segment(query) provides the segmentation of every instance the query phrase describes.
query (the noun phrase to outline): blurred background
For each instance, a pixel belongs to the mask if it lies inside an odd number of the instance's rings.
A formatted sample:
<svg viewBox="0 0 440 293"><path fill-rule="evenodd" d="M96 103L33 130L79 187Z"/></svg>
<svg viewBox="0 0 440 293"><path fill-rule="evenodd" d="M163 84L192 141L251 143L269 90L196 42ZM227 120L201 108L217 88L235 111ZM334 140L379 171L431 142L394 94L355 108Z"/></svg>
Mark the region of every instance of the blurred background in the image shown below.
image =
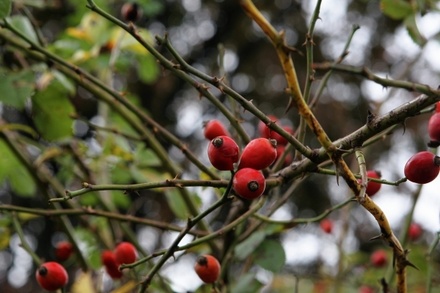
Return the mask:
<svg viewBox="0 0 440 293"><path fill-rule="evenodd" d="M276 115L283 124L297 127L300 119L294 108L285 113L289 97L285 90L286 83L274 49L262 32L245 14L237 1L165 0L138 0L143 14L136 24L154 44L156 35L162 37L166 34L177 52L192 66L212 76L223 76L232 87L268 115ZM409 1L417 7L405 15L395 15L387 9L389 1L324 0L313 38L314 63L338 60L355 25L359 26L353 37L343 64L369 68L380 76L426 84L434 88L439 85L440 59L440 15L437 1ZM304 286L302 292L330 292L329 283L337 277L348 283L343 292L355 292L364 283L377 288L378 279L389 274L390 266L374 270L368 265L370 254L378 248L386 249L391 264L391 252L382 241L369 239L379 234L377 223L364 209L355 203L329 214L334 226L331 233L324 233L317 222L298 226L274 237L284 248L286 264L278 274L258 267L251 272L265 292L286 292L294 286ZM187 145L208 166L207 144L203 134L203 121L218 119L230 127L229 121L206 99L201 98L195 89L157 64L153 57L127 41L123 46L111 74L112 86L119 91ZM34 0L30 1L14 1L12 16L19 23L30 16L41 32L49 49L104 80L108 77L109 52L118 40L118 30L107 21L90 13L84 1ZM67 144L80 143L84 150L85 162L92 171L103 166L108 167L108 175L95 183L140 183L164 179L163 169L147 148L131 144L124 138L107 134L101 137L92 125L110 125L129 132L130 128L115 114L102 115L103 110L93 95L75 84L70 100L77 116L72 121L75 134L67 139ZM368 112L381 115L414 98L419 94L392 88L385 88L356 75L334 71L312 110L332 140L343 137L365 124ZM427 267L425 255L440 228L440 183L438 179L420 188L415 184L406 181L398 186L384 185L374 199L384 211L398 236L407 222L419 223L423 230L422 237L405 245L411 249L410 259L419 267L419 271L408 269L410 292L423 292ZM428 147L427 125L430 114L413 117L364 151L368 169L380 170L383 179L393 182L403 177L403 167L411 155ZM289 200L274 213L272 218L278 220L313 217L352 196L344 182L337 183L335 177L312 173L300 183ZM301 85L306 83L305 37L317 1L274 0L254 2L272 24L279 30L284 30L287 44L297 50L292 55ZM18 235L9 227L8 214L0 214L5 223L0 228L0 286L2 292L38 292L33 276L35 268L30 257L19 245ZM120 212L183 226L184 222L170 202L171 191L164 197L164 191L146 190L136 194L110 193L115 208ZM53 259L53 246L66 236L51 218L30 216L24 220L23 229L27 240L39 256L45 259ZM47 204L35 183L15 182L13 175L1 174L0 204L47 208ZM162 272L175 292L194 292L202 283L189 268L194 264L195 254L187 253L165 266ZM70 190L79 189L88 176L73 174L76 166L70 155L62 155L44 161L53 174ZM178 233L142 225L131 225L139 244L149 253L168 246ZM40 131L29 101L18 108L3 100L1 112L3 121L26 125ZM5 76L31 65L4 42L0 46L0 75ZM212 92L238 116L250 137L257 137L258 120L213 87ZM90 232L73 216L74 225L94 268L100 267L98 246ZM182 177L186 179L200 179L200 171L187 161L180 150L165 140L161 140L173 161L183 169ZM219 193L208 188L190 188L191 193L197 195L202 209L211 204ZM52 142L44 137L36 141L31 153L35 159L48 147L66 144L65 138ZM119 18L124 1L95 1L104 10ZM79 198L78 205L97 207L102 205L96 193ZM317 70L312 87L312 98L316 92L325 73ZM319 142L308 132L304 143L312 148L319 148ZM355 158L352 154L345 159L355 172L359 171ZM40 80L42 73L38 72L29 79ZM437 269L439 261L437 248L434 254ZM172 59L165 49L159 46L159 50ZM438 288L440 280L435 275L434 283ZM187 236L183 241L189 243L194 238ZM75 266L72 260L68 265L74 272ZM1 161L3 167L12 162Z"/></svg>

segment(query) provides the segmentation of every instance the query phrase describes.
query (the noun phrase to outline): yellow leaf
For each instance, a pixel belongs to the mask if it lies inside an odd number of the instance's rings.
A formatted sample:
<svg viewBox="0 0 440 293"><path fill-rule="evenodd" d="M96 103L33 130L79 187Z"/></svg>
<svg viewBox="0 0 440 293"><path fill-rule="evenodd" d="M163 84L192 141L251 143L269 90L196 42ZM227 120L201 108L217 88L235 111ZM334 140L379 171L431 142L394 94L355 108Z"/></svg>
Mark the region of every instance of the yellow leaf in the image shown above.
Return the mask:
<svg viewBox="0 0 440 293"><path fill-rule="evenodd" d="M85 30L81 28L71 27L73 28L67 28L66 32L67 34L68 35L75 38L88 41L91 41L91 36L88 31Z"/></svg>
<svg viewBox="0 0 440 293"><path fill-rule="evenodd" d="M10 231L9 229L4 227L0 227L0 250L2 250L8 247L9 246L10 238Z"/></svg>
<svg viewBox="0 0 440 293"><path fill-rule="evenodd" d="M125 293L132 292L132 291L137 285L136 281L130 280L122 286L112 291L111 293Z"/></svg>
<svg viewBox="0 0 440 293"><path fill-rule="evenodd" d="M81 272L76 278L74 283L72 284L71 293L94 293L96 292L94 286L93 287L94 282L89 271L88 273Z"/></svg>
<svg viewBox="0 0 440 293"><path fill-rule="evenodd" d="M18 217L20 220L21 221L25 221L23 222L33 220L37 218L39 218L42 216L40 215L32 214L23 212L19 212L21 213L18 213Z"/></svg>
<svg viewBox="0 0 440 293"><path fill-rule="evenodd" d="M119 27L115 27L112 31L110 39L110 42L113 42L115 44L119 44L121 50L126 50L138 54L144 54L148 52L136 39L124 30ZM151 35L147 30L143 29L139 29L137 32L138 35L148 43L151 44L153 43L153 39Z"/></svg>

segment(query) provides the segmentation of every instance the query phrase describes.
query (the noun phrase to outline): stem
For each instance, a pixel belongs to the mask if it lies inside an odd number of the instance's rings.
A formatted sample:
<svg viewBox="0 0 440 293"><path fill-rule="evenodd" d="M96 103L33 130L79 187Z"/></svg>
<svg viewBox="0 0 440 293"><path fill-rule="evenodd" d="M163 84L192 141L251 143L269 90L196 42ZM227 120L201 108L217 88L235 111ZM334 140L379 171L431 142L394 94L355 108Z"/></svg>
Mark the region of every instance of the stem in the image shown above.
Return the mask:
<svg viewBox="0 0 440 293"><path fill-rule="evenodd" d="M14 228L20 239L22 248L31 256L34 262L37 266L40 266L43 262L38 256L35 252L30 246L26 240L25 236L24 234L16 212L12 212L12 221Z"/></svg>
<svg viewBox="0 0 440 293"><path fill-rule="evenodd" d="M182 230L176 238L171 245L158 261L155 265L149 272L146 277L141 283L141 286L139 290L140 293L146 292L147 288L148 288L151 281L154 276L171 256L173 255L180 242L193 227L200 221L205 217L218 208L230 200L229 194L232 188L233 172L230 181L224 193L220 199L213 204L207 209L192 219L188 219L186 227Z"/></svg>
<svg viewBox="0 0 440 293"><path fill-rule="evenodd" d="M435 237L428 250L427 256L428 266L427 276L426 291L428 293L432 293L433 265L432 261L433 255L433 254L438 245L440 241L440 232L435 233Z"/></svg>

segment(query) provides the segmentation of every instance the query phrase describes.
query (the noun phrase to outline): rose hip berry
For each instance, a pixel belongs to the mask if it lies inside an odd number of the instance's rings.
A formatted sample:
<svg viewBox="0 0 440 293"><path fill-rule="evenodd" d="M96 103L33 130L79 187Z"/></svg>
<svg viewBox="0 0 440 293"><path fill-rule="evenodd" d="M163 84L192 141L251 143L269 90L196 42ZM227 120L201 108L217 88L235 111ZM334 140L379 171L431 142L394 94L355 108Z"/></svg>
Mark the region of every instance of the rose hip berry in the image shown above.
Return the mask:
<svg viewBox="0 0 440 293"><path fill-rule="evenodd" d="M373 252L370 258L370 260L373 266L378 267L382 267L386 265L387 263L387 255L385 251L380 249Z"/></svg>
<svg viewBox="0 0 440 293"><path fill-rule="evenodd" d="M415 223L411 223L408 230L408 236L411 241L415 241L419 239L423 233L423 229L422 228L419 224Z"/></svg>
<svg viewBox="0 0 440 293"><path fill-rule="evenodd" d="M252 168L257 170L261 170L266 168L270 166L275 160L277 156L277 148L276 150L277 142L273 139L261 138L257 138L252 140L247 144L243 150L238 168L240 169L245 168Z"/></svg>
<svg viewBox="0 0 440 293"><path fill-rule="evenodd" d="M212 165L219 170L234 170L234 163L238 162L239 156L239 148L235 141L231 138L227 136L219 136L210 141L208 148L208 157Z"/></svg>
<svg viewBox="0 0 440 293"><path fill-rule="evenodd" d="M115 258L118 264L129 264L135 262L137 257L137 253L136 249L134 245L128 242L120 242L116 247L114 251Z"/></svg>
<svg viewBox="0 0 440 293"><path fill-rule="evenodd" d="M440 112L435 112L431 117L428 123L428 132L431 142L431 144L435 144L438 146L439 143L440 145Z"/></svg>
<svg viewBox="0 0 440 293"><path fill-rule="evenodd" d="M223 124L223 123L218 120L214 119L214 120L207 121L204 125L204 134L205 138L211 140L219 136L229 136L230 138L230 134L226 128Z"/></svg>
<svg viewBox="0 0 440 293"><path fill-rule="evenodd" d="M321 230L328 234L332 233L333 227L333 221L327 218L324 218L324 219L320 221L320 226Z"/></svg>
<svg viewBox="0 0 440 293"><path fill-rule="evenodd" d="M372 196L373 196L379 191L381 187L381 183L376 182L372 181L369 180L367 184L366 190L366 194L371 197ZM367 177L370 178L379 179L381 178L381 174L379 171L373 170L368 170L367 173ZM361 182L361 178L357 181L360 183Z"/></svg>
<svg viewBox="0 0 440 293"><path fill-rule="evenodd" d="M422 151L412 156L407 162L404 168L404 173L407 179L412 182L420 184L428 183L434 180L438 176L439 172L440 158L432 153L427 151Z"/></svg>
<svg viewBox="0 0 440 293"><path fill-rule="evenodd" d="M233 179L233 188L238 195L243 198L251 200L257 198L262 195L264 191L266 186L266 182L264 176L262 172L251 168L244 168L239 170L238 170Z"/></svg>
<svg viewBox="0 0 440 293"><path fill-rule="evenodd" d="M101 260L105 267L106 271L111 278L114 279L120 279L123 275L123 274L119 269L119 265L116 259L114 252L110 250L106 250L102 252L101 256Z"/></svg>
<svg viewBox="0 0 440 293"><path fill-rule="evenodd" d="M56 262L46 262L39 267L36 272L36 279L39 285L44 289L50 291L54 291L59 289L65 286L68 282L68 274L63 266Z"/></svg>
<svg viewBox="0 0 440 293"><path fill-rule="evenodd" d="M214 283L218 278L220 274L221 267L220 264L216 258L210 255L203 255L198 257L196 263L194 267L195 271L201 280L206 283Z"/></svg>
<svg viewBox="0 0 440 293"><path fill-rule="evenodd" d="M259 121L258 126L258 130L261 137L266 138L271 138L271 135L273 131L262 121ZM276 123L278 120L277 116L271 115L266 116L273 122Z"/></svg>
<svg viewBox="0 0 440 293"><path fill-rule="evenodd" d="M284 145L288 143L288 141L278 133L268 127L264 122L260 121L258 127L259 132L261 137L270 139L274 139L276 140L278 145ZM294 131L292 127L288 126L283 126L282 128L287 132L293 135ZM277 122L278 118L272 115L269 115L268 118L273 122Z"/></svg>
<svg viewBox="0 0 440 293"><path fill-rule="evenodd" d="M73 246L70 242L66 241L61 241L57 243L55 249L55 253L56 259L60 261L64 261L68 259L71 255L73 252Z"/></svg>
<svg viewBox="0 0 440 293"><path fill-rule="evenodd" d="M128 2L124 4L121 9L121 14L124 20L134 22L141 18L142 14L142 10L137 3L133 2Z"/></svg>

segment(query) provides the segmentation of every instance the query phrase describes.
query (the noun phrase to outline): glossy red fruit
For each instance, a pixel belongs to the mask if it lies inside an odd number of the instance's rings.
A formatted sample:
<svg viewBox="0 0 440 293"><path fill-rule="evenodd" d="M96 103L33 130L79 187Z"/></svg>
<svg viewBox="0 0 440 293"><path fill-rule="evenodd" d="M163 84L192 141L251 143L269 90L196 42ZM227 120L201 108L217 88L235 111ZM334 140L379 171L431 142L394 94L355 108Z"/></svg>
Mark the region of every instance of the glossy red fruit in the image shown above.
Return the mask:
<svg viewBox="0 0 440 293"><path fill-rule="evenodd" d="M212 165L219 170L234 170L234 163L238 162L239 156L239 148L235 141L231 138L227 136L219 136L210 141L208 148L208 157Z"/></svg>
<svg viewBox="0 0 440 293"><path fill-rule="evenodd" d="M262 121L260 119L258 126L258 130L261 137L266 138L271 138L271 135L273 131ZM273 122L276 123L278 120L277 116L271 115L266 116Z"/></svg>
<svg viewBox="0 0 440 293"><path fill-rule="evenodd" d="M321 230L328 234L332 233L333 227L333 221L327 218L324 218L324 219L320 221L320 226Z"/></svg>
<svg viewBox="0 0 440 293"><path fill-rule="evenodd" d="M431 141L434 142L440 142L440 112L437 112L433 114L429 120L428 125L428 133Z"/></svg>
<svg viewBox="0 0 440 293"><path fill-rule="evenodd" d="M381 183L376 182L369 180L367 184L366 193L370 197L375 195L380 189L381 187ZM380 179L381 178L381 174L379 171L373 170L368 170L366 175L367 175L368 178ZM361 182L361 178L357 181L360 183Z"/></svg>
<svg viewBox="0 0 440 293"><path fill-rule="evenodd" d="M46 262L39 267L36 272L36 279L39 285L44 289L50 291L54 291L59 289L65 286L68 282L68 276L67 272L64 267L60 264L56 262Z"/></svg>
<svg viewBox="0 0 440 293"><path fill-rule="evenodd" d="M109 276L113 279L120 279L123 275L123 274L119 269L119 264L117 263L115 255L113 251L109 250L106 250L102 252L101 256L101 260Z"/></svg>
<svg viewBox="0 0 440 293"><path fill-rule="evenodd" d="M115 257L118 264L129 264L135 262L137 257L137 251L134 245L128 242L120 242L116 247L114 251Z"/></svg>
<svg viewBox="0 0 440 293"><path fill-rule="evenodd" d="M440 102L437 102L435 108L435 112L438 112L436 113L440 112Z"/></svg>
<svg viewBox="0 0 440 293"><path fill-rule="evenodd" d="M427 151L422 151L412 156L407 162L404 168L404 173L407 179L412 182L420 184L428 183L434 180L438 176L440 168L439 167L440 162L440 158L432 153Z"/></svg>
<svg viewBox="0 0 440 293"><path fill-rule="evenodd" d="M270 166L275 160L277 156L277 151L276 149L277 145L276 141L272 139L262 138L257 138L252 140L247 144L243 150L238 168L240 169L245 168L250 168L258 170L264 169Z"/></svg>
<svg viewBox="0 0 440 293"><path fill-rule="evenodd" d="M198 257L196 263L194 267L195 271L202 281L206 283L214 283L218 278L220 274L221 267L220 264L216 258L210 255L203 255Z"/></svg>
<svg viewBox="0 0 440 293"><path fill-rule="evenodd" d="M243 198L248 199L253 199L257 198L262 195L264 191L266 186L266 182L263 174L261 171L250 168L244 168L237 171L233 179L233 188L238 195Z"/></svg>
<svg viewBox="0 0 440 293"><path fill-rule="evenodd" d="M378 267L382 267L386 265L388 260L387 255L385 251L380 249L375 251L371 254L370 260L373 266Z"/></svg>
<svg viewBox="0 0 440 293"><path fill-rule="evenodd" d="M64 261L66 260L72 255L73 251L73 245L68 241L61 241L57 243L55 249L55 253L56 259L60 261Z"/></svg>
<svg viewBox="0 0 440 293"><path fill-rule="evenodd" d="M142 14L142 10L137 3L133 2L128 2L124 4L121 9L121 14L124 20L134 22L141 18Z"/></svg>
<svg viewBox="0 0 440 293"><path fill-rule="evenodd" d="M274 139L276 140L278 145L284 145L288 143L288 141L278 133L269 128L264 122L260 121L258 127L259 132L261 137L270 139ZM288 126L281 126L284 130L292 135L294 134L294 131L292 127ZM273 122L277 122L278 120L277 116L269 115L268 118Z"/></svg>
<svg viewBox="0 0 440 293"><path fill-rule="evenodd" d="M288 143L287 139L286 139L283 137L278 133L274 131L272 131L270 135L270 138L275 139L279 145L285 145ZM294 133L294 131L292 127L288 126L283 126L282 128L287 132L291 134L292 136Z"/></svg>
<svg viewBox="0 0 440 293"><path fill-rule="evenodd" d="M410 224L408 231L408 236L411 241L415 241L419 239L422 235L423 234L423 230L421 226L418 224L413 222L413 223Z"/></svg>
<svg viewBox="0 0 440 293"><path fill-rule="evenodd" d="M204 134L205 138L211 140L219 136L229 136L230 138L230 134L226 128L223 124L223 123L218 120L214 119L214 120L207 121L204 125Z"/></svg>

